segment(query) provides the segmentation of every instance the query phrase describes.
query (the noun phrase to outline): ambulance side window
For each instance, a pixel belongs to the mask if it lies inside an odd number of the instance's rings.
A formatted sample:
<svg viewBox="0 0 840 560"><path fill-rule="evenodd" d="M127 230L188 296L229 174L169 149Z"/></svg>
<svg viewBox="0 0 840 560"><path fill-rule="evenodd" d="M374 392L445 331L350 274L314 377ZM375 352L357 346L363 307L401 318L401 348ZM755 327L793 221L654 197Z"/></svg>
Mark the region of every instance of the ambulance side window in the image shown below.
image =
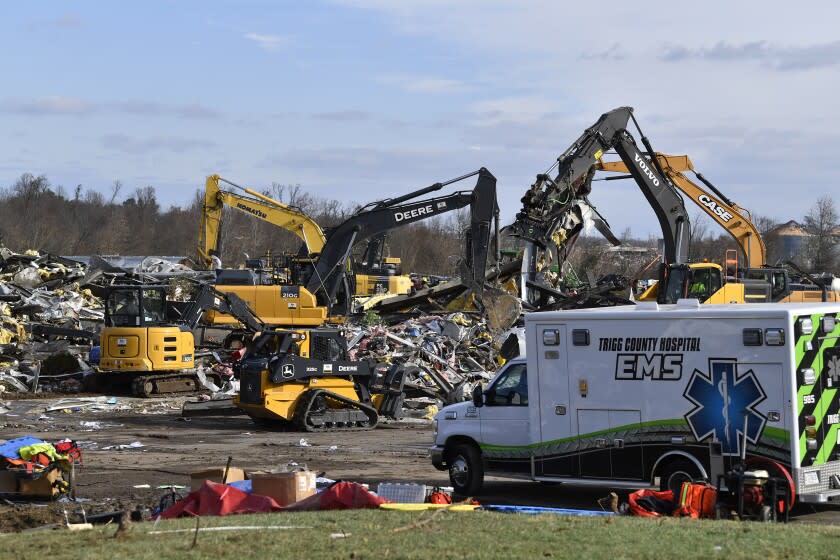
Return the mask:
<svg viewBox="0 0 840 560"><path fill-rule="evenodd" d="M485 401L488 406L528 406L527 373L525 364L517 364L511 366L501 374L487 391L485 395Z"/></svg>

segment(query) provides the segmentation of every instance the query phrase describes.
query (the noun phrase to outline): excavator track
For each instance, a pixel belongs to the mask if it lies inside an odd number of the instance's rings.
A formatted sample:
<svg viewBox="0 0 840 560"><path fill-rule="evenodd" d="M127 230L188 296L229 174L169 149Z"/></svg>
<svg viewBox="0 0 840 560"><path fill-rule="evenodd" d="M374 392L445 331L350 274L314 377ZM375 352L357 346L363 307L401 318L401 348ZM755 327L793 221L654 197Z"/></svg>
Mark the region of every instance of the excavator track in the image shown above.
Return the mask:
<svg viewBox="0 0 840 560"><path fill-rule="evenodd" d="M167 395L198 392L202 388L199 383L198 379L194 374L188 373L176 373L162 374L158 373L153 375L144 375L134 377L131 383L131 395L144 398L168 396Z"/></svg>
<svg viewBox="0 0 840 560"><path fill-rule="evenodd" d="M318 389L307 390L301 397L292 419L293 424L300 429L309 432L369 430L376 427L379 416L375 408L369 405L326 390Z"/></svg>

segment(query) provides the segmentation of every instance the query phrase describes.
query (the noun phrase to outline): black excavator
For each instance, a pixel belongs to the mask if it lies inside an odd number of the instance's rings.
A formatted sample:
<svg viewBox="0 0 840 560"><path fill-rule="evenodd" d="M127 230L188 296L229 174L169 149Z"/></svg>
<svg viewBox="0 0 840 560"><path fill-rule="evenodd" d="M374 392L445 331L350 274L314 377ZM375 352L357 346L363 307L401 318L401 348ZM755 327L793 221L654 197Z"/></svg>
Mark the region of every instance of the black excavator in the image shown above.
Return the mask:
<svg viewBox="0 0 840 560"><path fill-rule="evenodd" d="M312 329L279 329L263 333L248 345L239 363L240 393L233 399L236 405L257 421L286 422L306 431L373 429L381 416L396 417L401 411L404 383L410 371L404 366L372 363L350 359L347 342L340 330L323 327ZM493 220L498 218L495 177L483 168L476 172L399 197L369 204L331 232L317 262L306 288L335 313L348 313L346 294L353 294L346 264L353 244L394 228L468 206L471 210L471 226L465 245L466 259L462 278L480 300L484 285L484 274L488 257ZM478 177L475 189L418 201L413 199L474 175ZM450 392L455 388L442 386L442 392Z"/></svg>
<svg viewBox="0 0 840 560"><path fill-rule="evenodd" d="M654 153L649 141L642 133L634 117L632 107L620 107L604 114L558 157L554 165L543 174L538 175L535 182L522 199L522 208L510 230L511 234L544 249L572 243L584 228L584 214L590 212L597 229L615 244L619 244L605 222L587 202L597 165L608 150L614 149L654 210L662 230L665 244L663 255L664 266L688 263L690 239L690 222L682 198L661 168L657 159L645 156ZM527 251L523 262L523 274L528 294L537 294L531 301L548 296L561 300L568 295L536 282L537 264L536 251ZM647 152L639 149L633 136L627 129L631 119L640 134L641 140Z"/></svg>
<svg viewBox="0 0 840 560"><path fill-rule="evenodd" d="M355 292L352 286L354 279L347 266L353 245L381 235L390 230L469 206L471 210L470 229L467 233L467 243L461 275L462 282L470 288L479 300L483 294L485 279L485 269L490 251L491 227L495 218L497 240L499 211L496 194L496 179L487 169L483 169L394 198L373 202L364 206L344 222L331 230L309 277L304 282L306 291L315 295L319 304L328 308L330 316L347 316L351 311L351 299L348 295ZM419 200L417 198L474 176L478 177L474 189L470 191L459 191L446 195Z"/></svg>

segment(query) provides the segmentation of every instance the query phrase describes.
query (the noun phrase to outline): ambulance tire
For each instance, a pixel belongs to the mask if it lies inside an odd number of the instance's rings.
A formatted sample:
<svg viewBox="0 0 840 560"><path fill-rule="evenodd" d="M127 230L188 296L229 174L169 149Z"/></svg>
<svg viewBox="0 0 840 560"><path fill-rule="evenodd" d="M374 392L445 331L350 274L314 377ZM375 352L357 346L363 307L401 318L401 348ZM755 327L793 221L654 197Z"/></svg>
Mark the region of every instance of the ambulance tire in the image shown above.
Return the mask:
<svg viewBox="0 0 840 560"><path fill-rule="evenodd" d="M696 482L702 480L703 477L697 467L690 461L686 459L676 458L668 462L660 468L659 472L660 482L660 491L672 490L675 500L679 495L683 482Z"/></svg>
<svg viewBox="0 0 840 560"><path fill-rule="evenodd" d="M460 495L470 497L480 490L483 482L483 465L479 450L474 445L467 443L456 444L448 453L449 477L455 493Z"/></svg>

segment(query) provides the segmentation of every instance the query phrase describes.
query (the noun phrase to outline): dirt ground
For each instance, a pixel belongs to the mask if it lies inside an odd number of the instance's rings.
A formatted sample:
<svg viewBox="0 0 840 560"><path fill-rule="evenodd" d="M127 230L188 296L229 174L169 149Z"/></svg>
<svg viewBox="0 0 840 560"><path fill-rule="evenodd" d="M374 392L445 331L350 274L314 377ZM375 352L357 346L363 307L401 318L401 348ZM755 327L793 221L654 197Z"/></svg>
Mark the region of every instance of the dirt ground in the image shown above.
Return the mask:
<svg viewBox="0 0 840 560"><path fill-rule="evenodd" d="M67 395L7 401L8 414L0 414L0 440L30 435L52 442L65 438L75 439L82 449L84 463L78 470L75 502L64 499L54 502L34 502L16 498L0 499L0 532L25 530L63 523L65 510L71 522L81 520L81 509L88 515L142 509L147 515L157 508L171 485L189 486L191 472L214 466L224 466L229 456L233 458L232 465L249 470L278 468L296 462L331 479L367 483L374 491L379 482L415 482L435 486L449 486L447 474L433 469L427 451L432 443L431 422L422 419L385 423L371 431L314 434L264 429L243 415L182 418L181 409L185 398L145 399L118 397L109 405L102 396L99 402L66 404ZM597 509L597 499L606 495L609 489L559 484L538 484L487 477L483 492L476 497L483 503L510 504ZM833 506L795 508L795 522L840 524L840 509ZM142 446L119 449L105 449L110 446L138 444ZM175 489L185 496L189 489ZM65 407L48 411L53 406Z"/></svg>
<svg viewBox="0 0 840 560"><path fill-rule="evenodd" d="M31 435L52 443L67 437L77 441L82 449L84 463L77 471L76 502L28 502L18 499L0 501L0 531L20 530L63 521L64 509L72 516L85 509L86 514L133 510L138 507L154 510L168 490L160 487L170 485L189 486L191 472L211 466L224 466L229 456L233 458L232 465L249 470L277 468L295 462L334 480L349 480L369 484L374 491L379 482L416 482L434 485L449 485L446 474L433 468L426 452L432 442L431 423L420 419L381 424L373 431L313 434L270 430L257 426L245 415L182 418L181 409L184 398L144 399L118 397L115 404L98 403L94 406L75 406L47 412L47 408L63 401L59 398L9 400L10 413L0 416L0 440ZM128 445L136 442L143 446L124 449L104 449L109 446ZM175 490L185 495L190 490ZM135 488L147 484L151 488Z"/></svg>

